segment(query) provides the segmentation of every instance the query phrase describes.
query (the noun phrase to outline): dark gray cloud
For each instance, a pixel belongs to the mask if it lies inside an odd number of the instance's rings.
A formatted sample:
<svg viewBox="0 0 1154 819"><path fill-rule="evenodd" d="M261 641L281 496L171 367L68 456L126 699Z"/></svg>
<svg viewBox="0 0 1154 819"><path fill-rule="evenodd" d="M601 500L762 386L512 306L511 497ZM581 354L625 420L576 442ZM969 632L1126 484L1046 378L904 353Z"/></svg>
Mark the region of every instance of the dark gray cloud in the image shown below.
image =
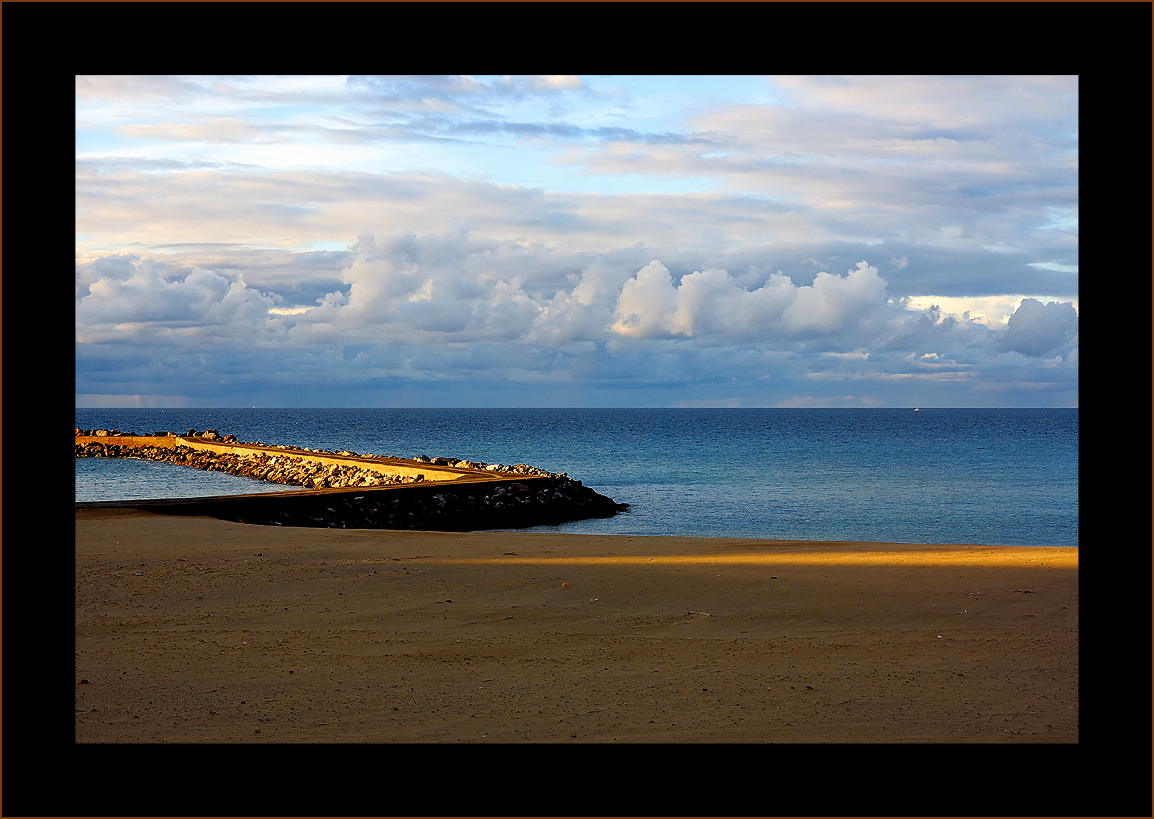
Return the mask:
<svg viewBox="0 0 1154 819"><path fill-rule="evenodd" d="M998 350L1018 352L1033 357L1044 357L1067 351L1076 343L1078 331L1078 316L1072 304L1051 302L1045 304L1033 298L1026 298L1011 317L998 345Z"/></svg>

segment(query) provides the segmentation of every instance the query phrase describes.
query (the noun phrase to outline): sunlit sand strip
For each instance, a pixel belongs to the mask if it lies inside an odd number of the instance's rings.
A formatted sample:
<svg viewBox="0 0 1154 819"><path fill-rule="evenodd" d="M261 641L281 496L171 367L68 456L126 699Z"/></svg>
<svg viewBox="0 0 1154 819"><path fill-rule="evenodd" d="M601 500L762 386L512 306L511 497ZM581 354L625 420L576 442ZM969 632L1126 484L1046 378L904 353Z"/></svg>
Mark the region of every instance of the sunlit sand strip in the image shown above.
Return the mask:
<svg viewBox="0 0 1154 819"><path fill-rule="evenodd" d="M486 565L671 565L797 566L804 565L872 566L893 565L916 566L1020 566L1031 563L1050 568L1078 568L1078 550L1073 548L1035 547L998 550L968 548L911 550L907 551L835 551L710 555L632 556L628 555L536 557L507 556L496 558L405 558L406 562L419 563ZM385 562L373 560L356 562Z"/></svg>

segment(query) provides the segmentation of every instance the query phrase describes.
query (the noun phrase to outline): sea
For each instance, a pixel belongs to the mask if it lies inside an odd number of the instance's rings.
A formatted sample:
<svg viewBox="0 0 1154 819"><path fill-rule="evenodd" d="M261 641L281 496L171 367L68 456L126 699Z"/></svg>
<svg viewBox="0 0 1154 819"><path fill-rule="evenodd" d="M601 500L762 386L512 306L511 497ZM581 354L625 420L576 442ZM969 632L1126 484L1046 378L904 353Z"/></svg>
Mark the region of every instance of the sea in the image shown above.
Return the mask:
<svg viewBox="0 0 1154 819"><path fill-rule="evenodd" d="M538 527L528 531L570 533L1045 546L1078 546L1078 409L783 409L272 409L77 409L76 428L113 429L140 434L212 429L244 441L398 457L439 456L510 465L522 463L569 476L631 508L617 517ZM75 501L197 497L285 490L285 486L143 459L76 459Z"/></svg>

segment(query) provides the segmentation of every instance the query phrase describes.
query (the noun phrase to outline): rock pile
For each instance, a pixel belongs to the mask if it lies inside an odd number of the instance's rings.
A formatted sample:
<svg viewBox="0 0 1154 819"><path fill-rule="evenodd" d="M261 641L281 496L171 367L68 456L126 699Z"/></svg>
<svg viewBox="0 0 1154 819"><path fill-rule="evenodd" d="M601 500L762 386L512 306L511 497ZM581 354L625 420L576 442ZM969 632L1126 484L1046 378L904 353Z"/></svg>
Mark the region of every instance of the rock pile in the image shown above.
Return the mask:
<svg viewBox="0 0 1154 819"><path fill-rule="evenodd" d="M424 478L382 474L378 471L350 466L332 466L326 467L288 455L271 457L263 453L245 454L223 453L195 450L188 447L153 447L91 442L85 445L76 444L76 457L134 457L171 462L212 471L220 471L266 481L311 488L334 488L420 482ZM436 466L450 466L512 475L567 478L567 473L554 473L524 464L508 465L497 463L493 464L453 458L418 455L410 460ZM359 457L357 453L349 450L332 451L275 444L276 449L323 455ZM202 433L190 428L187 435L224 443L240 443L234 435L221 436L217 429L209 429ZM84 430L77 428L75 435L89 437L133 437L134 433L117 430ZM173 433L152 432L151 437L168 437Z"/></svg>
<svg viewBox="0 0 1154 819"><path fill-rule="evenodd" d="M399 484L420 482L424 476L390 475L352 465L325 465L288 455L270 455L264 452L242 453L219 453L182 446L169 447L122 445L111 443L90 442L76 445L76 457L106 457L110 458L131 457L167 462L212 471L217 471L269 482L309 488L337 488Z"/></svg>
<svg viewBox="0 0 1154 819"><path fill-rule="evenodd" d="M253 500L245 505L234 504L231 509L214 509L208 514L251 524L339 528L397 529L455 531L519 528L600 517L611 517L629 507L625 504L619 504L576 481L556 477L528 479L531 483L516 481L505 484L470 484L460 485L427 483L391 492L358 494L354 492L293 498L291 503L276 502L268 496L248 496Z"/></svg>
<svg viewBox="0 0 1154 819"><path fill-rule="evenodd" d="M184 446L147 446L111 441L77 442L76 457L143 458L243 476L264 481L316 489L369 488L401 484L409 485L401 492L357 494L353 492L295 497L290 501L266 495L237 496L193 512L208 502L195 500L167 502L170 509L156 509L177 514L205 514L243 522L278 525L351 528L430 529L445 531L515 528L614 515L628 508L566 476L522 464L512 466L421 455L410 460L415 463L488 471L510 481L460 484L426 481L421 473L413 476L382 473L354 464L321 464L292 452L364 458L351 451L334 452L278 445L276 454L263 451L216 452ZM119 430L76 430L77 436L111 438L132 435ZM190 434L225 443L237 443L235 436L221 436L216 429L200 434L190 429Z"/></svg>

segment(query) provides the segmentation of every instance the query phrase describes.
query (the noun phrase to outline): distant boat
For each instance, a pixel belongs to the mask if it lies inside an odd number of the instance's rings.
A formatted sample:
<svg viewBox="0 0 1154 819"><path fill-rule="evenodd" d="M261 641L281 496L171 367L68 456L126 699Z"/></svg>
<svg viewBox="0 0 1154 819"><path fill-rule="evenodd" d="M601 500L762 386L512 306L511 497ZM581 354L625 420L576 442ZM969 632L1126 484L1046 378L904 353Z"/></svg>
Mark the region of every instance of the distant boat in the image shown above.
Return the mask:
<svg viewBox="0 0 1154 819"><path fill-rule="evenodd" d="M915 407L914 411L916 412L921 410L920 409L916 407Z"/></svg>

